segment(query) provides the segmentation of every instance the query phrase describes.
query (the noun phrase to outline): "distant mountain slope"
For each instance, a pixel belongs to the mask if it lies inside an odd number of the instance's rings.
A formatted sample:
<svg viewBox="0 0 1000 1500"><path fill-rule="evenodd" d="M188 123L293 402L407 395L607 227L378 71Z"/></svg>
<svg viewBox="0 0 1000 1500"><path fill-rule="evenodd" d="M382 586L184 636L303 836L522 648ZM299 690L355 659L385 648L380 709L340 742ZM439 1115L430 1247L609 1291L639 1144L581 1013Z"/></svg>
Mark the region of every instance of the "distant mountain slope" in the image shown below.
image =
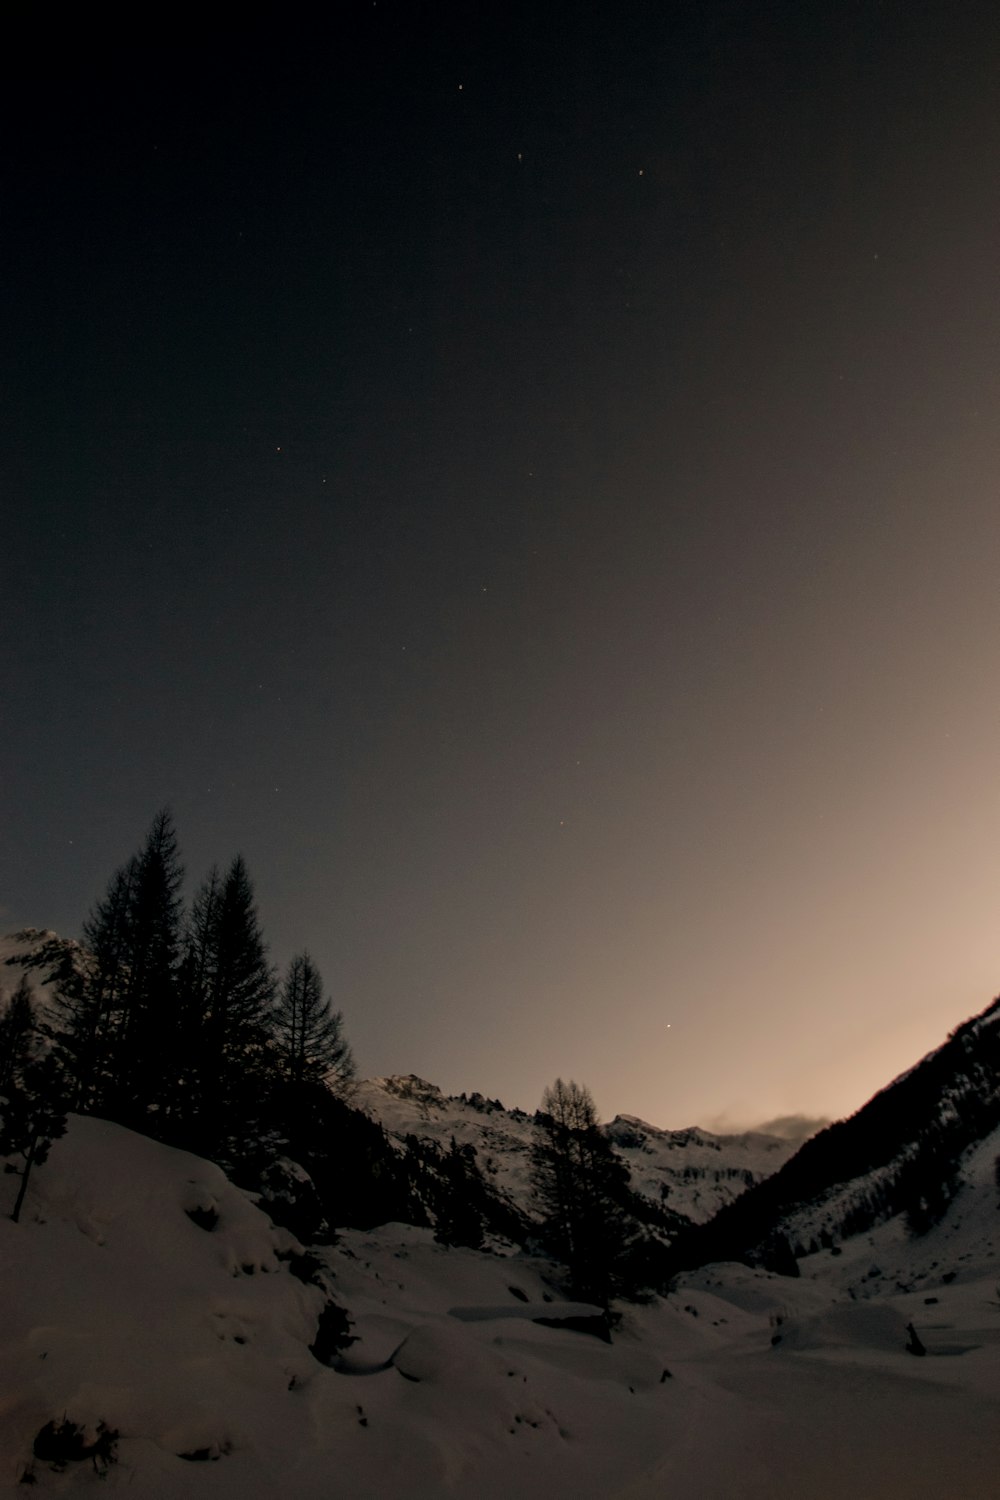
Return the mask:
<svg viewBox="0 0 1000 1500"><path fill-rule="evenodd" d="M772 1175L794 1152L798 1142L756 1132L719 1136L696 1127L682 1130L663 1130L630 1115L619 1115L602 1128L629 1167L634 1190L659 1201L697 1224L708 1220L722 1206L739 1198L748 1188Z"/></svg>
<svg viewBox="0 0 1000 1500"><path fill-rule="evenodd" d="M602 1128L630 1171L632 1188L681 1223L703 1223L720 1208L778 1169L794 1151L796 1143L756 1133L719 1137L695 1128L677 1131L661 1130L632 1116L620 1115ZM531 1214L530 1154L535 1118L520 1109L506 1110L501 1103L478 1094L449 1097L433 1084L412 1075L368 1079L357 1086L352 1102L401 1143L410 1136L446 1151L453 1138L459 1146L473 1146L478 1166L491 1189L523 1214Z"/></svg>
<svg viewBox="0 0 1000 1500"><path fill-rule="evenodd" d="M747 1259L765 1264L785 1245L801 1256L850 1238L902 1214L912 1233L920 1234L939 1221L961 1187L969 1159L1000 1125L1000 1003L999 999L955 1030L945 1043L882 1090L850 1118L826 1128L806 1142L778 1172L720 1211L712 1222L692 1232L678 1249L684 1264L703 1264L710 1260Z"/></svg>
<svg viewBox="0 0 1000 1500"><path fill-rule="evenodd" d="M446 1097L438 1087L411 1074L366 1080L357 1085L351 1104L386 1131L404 1149L417 1149L433 1176L434 1154L447 1152L451 1142L474 1149L477 1166L497 1210L487 1216L500 1233L520 1242L533 1214L529 1166L535 1117L478 1094ZM630 1171L632 1191L650 1203L658 1234L674 1234L694 1223L699 1225L776 1171L791 1156L797 1142L760 1133L717 1135L700 1129L662 1130L631 1115L620 1115L602 1128ZM28 928L0 939L0 989L9 994L25 972L44 1011L50 991L46 984L59 968L82 969L89 959L82 945L44 929ZM425 1205L433 1223L433 1203Z"/></svg>

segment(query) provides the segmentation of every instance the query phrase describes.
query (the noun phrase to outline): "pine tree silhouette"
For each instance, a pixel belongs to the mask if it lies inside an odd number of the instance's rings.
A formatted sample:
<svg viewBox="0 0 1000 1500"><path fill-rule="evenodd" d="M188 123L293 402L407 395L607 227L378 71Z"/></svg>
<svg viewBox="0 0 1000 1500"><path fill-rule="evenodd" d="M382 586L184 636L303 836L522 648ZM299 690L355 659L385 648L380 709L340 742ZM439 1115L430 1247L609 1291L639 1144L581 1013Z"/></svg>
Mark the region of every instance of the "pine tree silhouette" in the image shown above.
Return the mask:
<svg viewBox="0 0 1000 1500"><path fill-rule="evenodd" d="M265 1101L276 1070L274 1049L270 1046L276 986L257 914L252 883L242 856L237 855L223 878L214 869L201 887L193 904L183 962L180 1005L187 1055L184 1112L190 1144L205 1153L231 1160L241 1152L241 1138Z"/></svg>
<svg viewBox="0 0 1000 1500"><path fill-rule="evenodd" d="M144 1129L149 1115L168 1106L175 1073L178 1043L177 980L181 908L180 889L183 878L171 816L165 809L156 815L143 848L112 876L105 894L85 921L83 933L87 957L81 968L64 963L55 987L59 1017L56 1024L61 1052L73 1081L72 1105Z"/></svg>
<svg viewBox="0 0 1000 1500"><path fill-rule="evenodd" d="M23 976L0 1021L0 1157L12 1158L5 1170L21 1177L11 1216L18 1223L33 1166L43 1165L53 1141L64 1133L66 1120L64 1086L58 1061L40 1030L27 981Z"/></svg>
<svg viewBox="0 0 1000 1500"><path fill-rule="evenodd" d="M600 1131L594 1101L587 1088L559 1079L544 1092L536 1123L532 1154L532 1178L536 1202L541 1212L544 1239L554 1255L567 1266L575 1294L606 1307L620 1282L619 1273L632 1237L623 1203L628 1193L628 1172Z"/></svg>
<svg viewBox="0 0 1000 1500"><path fill-rule="evenodd" d="M282 985L274 1014L274 1035L282 1078L288 1085L295 1086L310 1082L322 1082L335 1093L345 1094L354 1075L354 1066L351 1051L343 1032L342 1013L333 1011L330 1001L324 997L322 978L309 953L305 952L291 959Z"/></svg>

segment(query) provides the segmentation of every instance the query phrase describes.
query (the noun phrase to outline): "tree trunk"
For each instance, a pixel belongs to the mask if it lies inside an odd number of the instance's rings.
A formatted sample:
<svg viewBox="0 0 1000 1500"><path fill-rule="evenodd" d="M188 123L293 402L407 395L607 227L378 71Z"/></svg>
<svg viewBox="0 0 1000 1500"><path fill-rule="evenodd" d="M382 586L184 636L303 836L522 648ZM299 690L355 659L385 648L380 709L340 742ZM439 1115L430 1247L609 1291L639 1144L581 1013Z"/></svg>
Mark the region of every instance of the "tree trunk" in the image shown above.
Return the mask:
<svg viewBox="0 0 1000 1500"><path fill-rule="evenodd" d="M37 1134L32 1137L30 1147L25 1157L25 1164L21 1174L21 1182L11 1218L14 1223L18 1223L26 1192L30 1173L34 1161L38 1140Z"/></svg>

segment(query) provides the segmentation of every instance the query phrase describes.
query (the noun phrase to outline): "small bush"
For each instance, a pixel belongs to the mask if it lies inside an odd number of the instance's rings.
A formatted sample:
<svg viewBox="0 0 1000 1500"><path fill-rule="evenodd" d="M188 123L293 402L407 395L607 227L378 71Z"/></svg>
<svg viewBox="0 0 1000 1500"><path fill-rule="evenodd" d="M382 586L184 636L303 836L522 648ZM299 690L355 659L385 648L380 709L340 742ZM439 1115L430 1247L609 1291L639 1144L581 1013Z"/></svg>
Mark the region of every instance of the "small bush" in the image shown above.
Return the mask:
<svg viewBox="0 0 1000 1500"><path fill-rule="evenodd" d="M317 1286L322 1290L326 1290L325 1269L322 1261L310 1251L303 1251L278 1256L287 1263L289 1273L305 1284Z"/></svg>
<svg viewBox="0 0 1000 1500"><path fill-rule="evenodd" d="M103 1472L116 1461L118 1433L103 1422L99 1423L94 1437L90 1440L85 1429L64 1418L61 1424L51 1420L40 1429L33 1442L33 1454L36 1459L50 1464L59 1472L69 1463L91 1458L98 1473Z"/></svg>
<svg viewBox="0 0 1000 1500"><path fill-rule="evenodd" d="M322 1364L329 1365L338 1353L356 1340L350 1335L350 1320L345 1310L331 1300L327 1303L319 1317L315 1340L309 1347L312 1354Z"/></svg>

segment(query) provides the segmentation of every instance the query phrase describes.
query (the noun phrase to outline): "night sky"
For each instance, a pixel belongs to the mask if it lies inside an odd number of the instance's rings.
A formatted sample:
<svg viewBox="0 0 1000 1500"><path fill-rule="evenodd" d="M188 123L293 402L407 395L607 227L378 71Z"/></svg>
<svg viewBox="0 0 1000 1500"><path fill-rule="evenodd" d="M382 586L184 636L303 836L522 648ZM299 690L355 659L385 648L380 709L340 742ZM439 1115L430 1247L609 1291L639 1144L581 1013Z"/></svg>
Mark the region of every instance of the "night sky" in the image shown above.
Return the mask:
<svg viewBox="0 0 1000 1500"><path fill-rule="evenodd" d="M341 1010L363 1074L416 1071L451 1092L475 1089L532 1110L557 1073L590 1084L603 1116L626 1110L661 1125L728 1125L850 1111L1000 990L1000 30L995 4L698 0L616 4L368 3L334 5L323 23L283 10L215 32L162 14L155 37L84 27L7 39L2 197L2 802L0 922L77 933L88 909L164 803L174 810L191 890L212 863L245 853L275 963L308 946Z"/></svg>

